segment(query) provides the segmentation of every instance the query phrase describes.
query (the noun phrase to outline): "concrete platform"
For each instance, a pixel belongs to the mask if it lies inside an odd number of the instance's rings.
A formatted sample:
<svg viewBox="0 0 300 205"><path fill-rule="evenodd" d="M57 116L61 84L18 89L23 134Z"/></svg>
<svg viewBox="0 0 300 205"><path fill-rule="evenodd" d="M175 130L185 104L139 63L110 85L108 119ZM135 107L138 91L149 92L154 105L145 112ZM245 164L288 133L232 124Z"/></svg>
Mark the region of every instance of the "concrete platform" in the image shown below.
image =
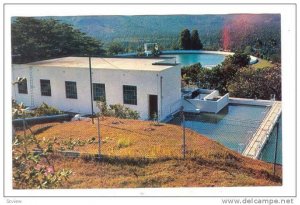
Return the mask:
<svg viewBox="0 0 300 205"><path fill-rule="evenodd" d="M257 159L259 156L273 129L276 123L277 122L282 110L281 103L280 101L275 101L268 113L257 130L252 137L242 154L245 156L255 159Z"/></svg>

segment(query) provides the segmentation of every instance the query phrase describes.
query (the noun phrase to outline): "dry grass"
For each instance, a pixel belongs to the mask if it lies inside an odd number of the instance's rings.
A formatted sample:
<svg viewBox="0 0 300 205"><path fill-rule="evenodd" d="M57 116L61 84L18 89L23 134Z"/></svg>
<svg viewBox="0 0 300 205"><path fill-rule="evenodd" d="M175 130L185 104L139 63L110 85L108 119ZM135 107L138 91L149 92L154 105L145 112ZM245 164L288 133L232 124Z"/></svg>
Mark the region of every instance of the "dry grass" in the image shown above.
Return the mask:
<svg viewBox="0 0 300 205"><path fill-rule="evenodd" d="M187 153L187 160L182 160L181 152L182 132L181 127L167 124L162 124L162 126L153 126L152 122L111 118L105 118L101 120L102 153L107 157L101 161L64 158L60 156L56 156L53 160L57 168L68 168L73 170L74 174L64 188L89 188L112 187L180 187L187 186L191 187L196 186L254 186L281 185L281 167L278 168L278 176L272 176L272 165L258 160L254 160L244 157L237 153L228 149L220 144L210 139L188 129L186 130ZM97 140L97 123L93 124L89 121L75 121L77 122L57 123L38 125L31 128L35 131L40 130L44 126L52 126L37 134L38 139L53 139L55 136L59 142L71 139L90 140L94 136ZM88 153L97 153L97 141L96 143L75 147L75 150ZM17 134L21 134L20 130Z"/></svg>
<svg viewBox="0 0 300 205"><path fill-rule="evenodd" d="M67 168L72 169L74 173L71 177L68 183L64 184L64 188L117 188L130 187L134 188L139 187L204 187L237 186L277 186L281 185L281 177L274 177L262 169L246 168L240 164L234 165L227 165L221 162L207 161L203 159L188 159L184 160L180 159L158 160L119 160L108 160L98 161L57 157L54 161L56 168Z"/></svg>
<svg viewBox="0 0 300 205"><path fill-rule="evenodd" d="M182 135L181 127L167 124L161 124L161 126L154 126L152 122L111 118L106 117L100 121L100 129L102 145L102 154L110 156L141 157L155 158L160 157L181 157ZM50 139L57 138L58 143L71 140L89 140L93 138L97 138L97 123L93 124L89 121L76 121L74 122L45 124L48 128L43 132L37 134L37 139ZM187 141L188 153L193 156L214 155L214 150L220 150L223 146L205 137L200 137L197 133L187 129L186 133ZM73 150L85 153L98 153L98 145L97 140L94 143L83 146L76 146ZM42 129L41 125L32 126L32 130L38 130ZM119 143L127 143L129 144L124 146Z"/></svg>

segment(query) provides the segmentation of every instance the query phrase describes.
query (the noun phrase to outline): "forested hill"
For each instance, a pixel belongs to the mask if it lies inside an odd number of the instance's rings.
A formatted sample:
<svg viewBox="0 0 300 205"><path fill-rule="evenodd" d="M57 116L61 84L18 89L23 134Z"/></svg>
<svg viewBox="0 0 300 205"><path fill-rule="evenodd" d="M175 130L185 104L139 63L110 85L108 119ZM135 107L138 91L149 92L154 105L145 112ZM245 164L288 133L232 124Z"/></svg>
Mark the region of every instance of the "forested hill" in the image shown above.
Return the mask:
<svg viewBox="0 0 300 205"><path fill-rule="evenodd" d="M55 18L67 23L71 24L82 31L105 42L113 40L121 42L138 43L153 41L161 43L162 46L169 47L173 46L177 42L180 31L186 28L191 29L197 29L205 48L210 49L224 48L224 42L229 49L238 49L254 43L259 40L258 44L270 43L276 48L280 48L280 14L232 14L230 15L160 15L152 16L148 15L142 16L87 16L65 17L55 17Z"/></svg>
<svg viewBox="0 0 300 205"><path fill-rule="evenodd" d="M103 40L110 40L114 38L140 38L160 36L178 36L180 31L186 28L193 29L199 29L203 33L213 33L220 30L224 24L225 16L207 15L200 16L180 15L170 15L168 16L104 16L70 17L58 17L58 19L71 24L81 29L88 34L92 35L92 36L101 38Z"/></svg>
<svg viewBox="0 0 300 205"><path fill-rule="evenodd" d="M204 50L229 50L234 52L238 51L276 62L280 62L281 48L280 29L281 19L279 14L231 14L227 15L160 15L128 16L97 16L41 17L36 17L47 21L39 24L46 26L49 31L47 34L49 38L51 33L57 32L57 28L51 28L51 25L58 25L48 20L51 18L57 20L57 23L66 23L70 25L62 25L57 27L72 27L86 34L88 37L100 42L105 43L101 47L108 52L113 43L117 43L117 47L120 52L130 52L143 51L143 44L146 42L153 42L158 43L161 50L172 49L180 49L179 40L179 36L184 29L194 30L198 30L201 41ZM28 44L27 38L38 38L46 34L40 33L44 30L34 30L33 28L32 32L37 33L32 36L27 36L22 44ZM19 28L13 31L14 36L25 36ZM23 30L31 30L30 26L25 23L21 24ZM60 34L53 41L59 41L62 37L65 41L67 37ZM13 18L12 26L16 26L17 19L22 19L26 22L25 18ZM20 43L19 39L15 44ZM59 46L63 42L58 42ZM29 49L33 45L28 45ZM74 46L79 48L80 46Z"/></svg>

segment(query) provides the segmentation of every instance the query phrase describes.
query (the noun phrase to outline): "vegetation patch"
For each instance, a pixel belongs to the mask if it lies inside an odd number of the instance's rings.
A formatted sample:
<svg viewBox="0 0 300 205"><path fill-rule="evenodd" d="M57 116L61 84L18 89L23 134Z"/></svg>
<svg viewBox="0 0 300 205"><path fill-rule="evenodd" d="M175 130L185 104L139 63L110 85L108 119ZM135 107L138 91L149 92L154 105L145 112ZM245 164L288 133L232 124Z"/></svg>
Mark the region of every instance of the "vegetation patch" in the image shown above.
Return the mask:
<svg viewBox="0 0 300 205"><path fill-rule="evenodd" d="M218 90L222 94L229 93L231 97L249 98L253 99L255 98L269 100L271 95L275 95L276 100L281 100L281 66L278 64L273 64L269 67L258 68L248 64L250 58L245 54L237 53L232 56L228 56L222 64L212 68L203 68L200 63L189 66L183 67L181 74L184 85L190 85L190 84L205 88L210 88Z"/></svg>
<svg viewBox="0 0 300 205"><path fill-rule="evenodd" d="M99 115L113 117L115 117L123 119L137 119L140 117L138 112L127 107L123 105L119 104L107 105L106 102L101 102L100 100L97 104L98 107L100 111L98 114ZM113 123L119 123L121 122L117 121Z"/></svg>
<svg viewBox="0 0 300 205"><path fill-rule="evenodd" d="M119 139L117 143L117 146L119 149L128 147L133 144L132 143L129 139L127 139L121 138L123 139Z"/></svg>
<svg viewBox="0 0 300 205"><path fill-rule="evenodd" d="M24 118L36 117L43 116L55 115L62 114L63 112L45 103L43 103L39 106L36 108L32 110L27 110L25 105L22 103L18 103L14 100L12 100L12 111L13 119Z"/></svg>

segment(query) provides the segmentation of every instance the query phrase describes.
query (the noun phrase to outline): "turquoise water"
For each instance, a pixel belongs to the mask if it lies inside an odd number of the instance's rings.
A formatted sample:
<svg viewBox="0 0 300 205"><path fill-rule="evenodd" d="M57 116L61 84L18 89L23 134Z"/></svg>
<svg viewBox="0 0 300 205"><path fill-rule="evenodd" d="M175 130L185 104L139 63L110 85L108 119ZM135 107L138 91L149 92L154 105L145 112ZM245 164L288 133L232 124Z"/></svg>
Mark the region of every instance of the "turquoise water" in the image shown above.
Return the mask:
<svg viewBox="0 0 300 205"><path fill-rule="evenodd" d="M261 154L260 159L264 161L273 163L275 158L274 159L275 154L276 144L276 139L277 131L275 126L270 136L269 140L263 149ZM277 154L277 158L276 163L281 164L282 164L282 119L280 118L278 122L278 137Z"/></svg>
<svg viewBox="0 0 300 205"><path fill-rule="evenodd" d="M194 64L200 62L202 66L207 67L212 67L217 65L223 62L225 58L225 56L220 54L163 54L162 57L175 57L177 62L181 63L183 65L189 65Z"/></svg>
<svg viewBox="0 0 300 205"><path fill-rule="evenodd" d="M244 149L248 142L250 138L254 133L256 131L267 112L268 112L269 108L264 106L238 105L234 104L229 104L217 114L209 113L202 113L198 114L186 113L185 115L186 117L185 126L218 142L231 149L241 153ZM173 118L169 123L180 125L181 121L179 115Z"/></svg>

